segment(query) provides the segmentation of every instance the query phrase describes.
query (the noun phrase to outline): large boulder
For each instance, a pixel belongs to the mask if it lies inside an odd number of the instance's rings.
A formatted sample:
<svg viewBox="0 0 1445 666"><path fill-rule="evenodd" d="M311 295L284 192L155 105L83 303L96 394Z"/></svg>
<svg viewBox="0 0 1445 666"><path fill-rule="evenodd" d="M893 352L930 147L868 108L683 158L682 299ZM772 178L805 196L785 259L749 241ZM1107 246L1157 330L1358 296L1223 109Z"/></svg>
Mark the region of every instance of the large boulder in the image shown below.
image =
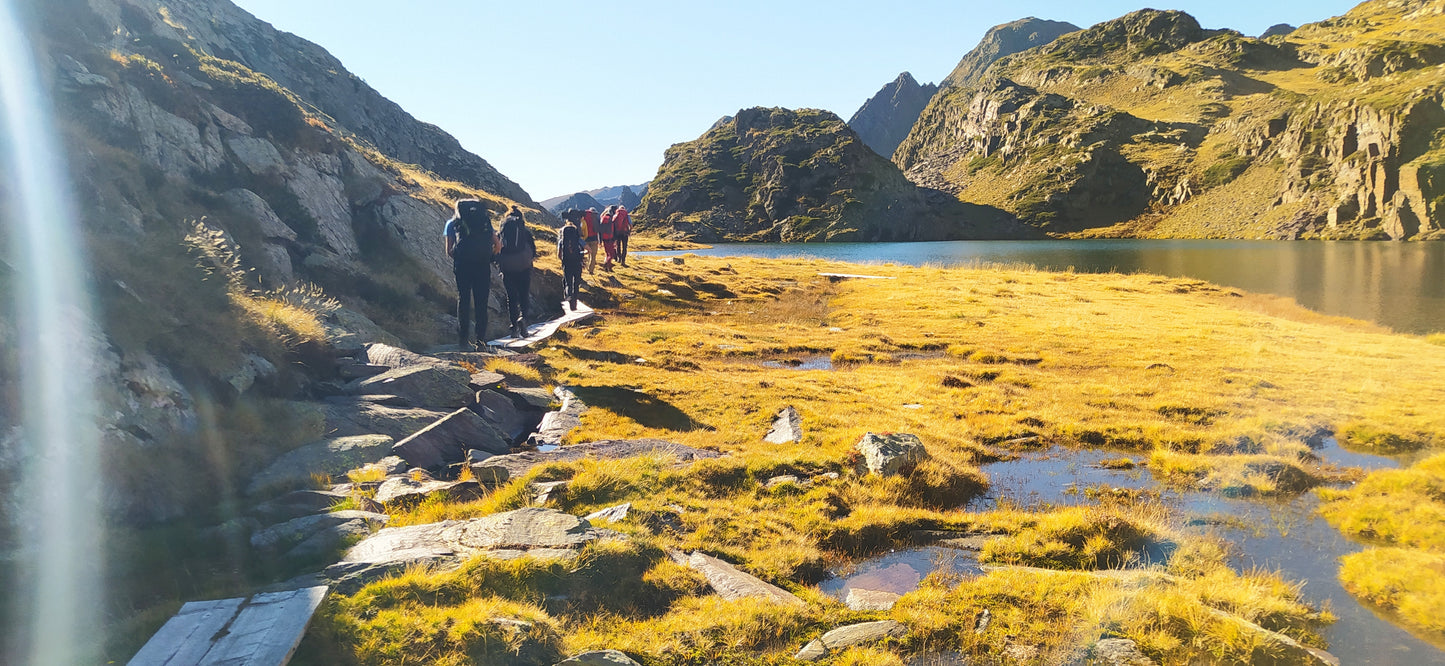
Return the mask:
<svg viewBox="0 0 1445 666"><path fill-rule="evenodd" d="M315 475L341 476L348 471L379 460L389 455L395 440L387 435L368 434L327 439L303 446L283 454L262 471L253 477L247 489L248 494L256 494L268 489L301 487L308 484Z"/></svg>
<svg viewBox="0 0 1445 666"><path fill-rule="evenodd" d="M391 369L378 375L360 380L353 392L359 394L386 394L400 396L419 406L433 408L456 408L471 404L474 398L474 390L469 386L471 375L463 368L438 365L409 365Z"/></svg>
<svg viewBox="0 0 1445 666"><path fill-rule="evenodd" d="M894 476L902 473L926 459L929 455L918 437L911 434L899 433L876 434L869 432L854 447L860 455L859 473L877 474L883 476Z"/></svg>
<svg viewBox="0 0 1445 666"><path fill-rule="evenodd" d="M389 521L389 516L369 512L346 510L300 517L257 531L251 537L250 542L253 548L260 550L279 550L288 549L301 542L321 530L341 525L352 520L360 519L374 526L380 526Z"/></svg>
<svg viewBox="0 0 1445 666"><path fill-rule="evenodd" d="M746 573L721 560L695 551L688 556L687 565L702 574L707 579L710 586L719 596L727 600L755 598L781 604L801 606L806 605L801 599L789 592Z"/></svg>
<svg viewBox="0 0 1445 666"><path fill-rule="evenodd" d="M406 438L446 415L446 412L420 408L391 406L372 401L367 396L330 398L321 404L326 432L336 437L376 434L386 435L398 440Z"/></svg>
<svg viewBox="0 0 1445 666"><path fill-rule="evenodd" d="M485 493L481 483L475 480L457 481L417 480L403 476L388 478L376 491L374 501L387 505L408 506L417 504L437 494L444 493L453 501L466 501L481 498Z"/></svg>
<svg viewBox="0 0 1445 666"><path fill-rule="evenodd" d="M469 409L458 409L394 445L391 452L415 467L437 469L466 461L467 450L475 449L494 454L503 454L511 449L506 437L484 419Z"/></svg>
<svg viewBox="0 0 1445 666"><path fill-rule="evenodd" d="M554 390L554 394L561 403L561 407L558 411L549 412L543 416L532 441L538 445L560 445L565 436L580 425L580 417L589 407L567 388L560 386Z"/></svg>
<svg viewBox="0 0 1445 666"><path fill-rule="evenodd" d="M439 359L415 353L405 349L382 343L375 343L367 345L362 355L362 360L370 364L386 366L392 369L417 365L436 365L445 363Z"/></svg>
<svg viewBox="0 0 1445 666"><path fill-rule="evenodd" d="M542 410L525 409L520 407L508 397L498 392L490 390L481 390L476 393L474 409L506 437L509 442L517 443L530 434L541 419Z"/></svg>
<svg viewBox="0 0 1445 666"><path fill-rule="evenodd" d="M778 444L794 443L802 440L801 418L795 409L790 406L781 410L776 416L773 425L764 440L769 443Z"/></svg>

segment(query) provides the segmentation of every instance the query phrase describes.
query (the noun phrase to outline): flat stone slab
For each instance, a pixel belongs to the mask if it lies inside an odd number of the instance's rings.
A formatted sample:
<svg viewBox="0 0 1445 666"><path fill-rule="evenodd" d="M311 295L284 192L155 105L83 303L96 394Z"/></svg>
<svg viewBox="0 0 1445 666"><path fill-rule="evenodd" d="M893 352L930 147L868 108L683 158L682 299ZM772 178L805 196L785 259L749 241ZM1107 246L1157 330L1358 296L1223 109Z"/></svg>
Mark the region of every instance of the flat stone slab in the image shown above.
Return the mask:
<svg viewBox="0 0 1445 666"><path fill-rule="evenodd" d="M531 441L538 446L549 445L556 446L561 444L563 439L573 430L580 426L580 417L589 407L569 389L559 385L553 392L561 406L559 410L546 413L542 418L535 434L531 436Z"/></svg>
<svg viewBox="0 0 1445 666"><path fill-rule="evenodd" d="M259 519L274 523L306 515L327 511L333 506L347 500L347 495L331 491L313 490L298 490L261 504L251 509L250 513Z"/></svg>
<svg viewBox="0 0 1445 666"><path fill-rule="evenodd" d="M748 598L758 598L777 603L801 606L807 605L801 599L789 592L746 573L719 559L695 551L688 556L687 566L703 574L714 591L721 597L727 600L734 600Z"/></svg>
<svg viewBox="0 0 1445 666"><path fill-rule="evenodd" d="M623 653L616 650L599 650L586 652L576 655L557 663L555 666L640 666L640 664Z"/></svg>
<svg viewBox="0 0 1445 666"><path fill-rule="evenodd" d="M805 646L795 655L796 660L813 661L823 658L833 651L857 645L878 641L890 637L900 637L906 633L906 627L897 621L883 620L849 625L831 630Z"/></svg>
<svg viewBox="0 0 1445 666"><path fill-rule="evenodd" d="M795 409L790 406L784 408L777 414L770 430L764 438L767 443L782 444L798 442L802 437L801 418Z"/></svg>
<svg viewBox="0 0 1445 666"><path fill-rule="evenodd" d="M396 440L404 439L444 416L448 412L412 407L404 407L381 404L368 400L368 396L329 400L320 404L327 434L338 437L378 434L389 436Z"/></svg>
<svg viewBox="0 0 1445 666"><path fill-rule="evenodd" d="M481 391L499 387L505 380L505 376L499 373L487 371L481 371L470 374L469 385L474 391Z"/></svg>
<svg viewBox="0 0 1445 666"><path fill-rule="evenodd" d="M397 443L391 448L391 453L401 458L414 467L437 469L465 461L468 450L474 449L495 454L504 454L510 451L510 445L504 436L483 418L469 409L462 408L452 412Z"/></svg>
<svg viewBox="0 0 1445 666"><path fill-rule="evenodd" d="M513 399L519 406L534 409L541 411L546 411L554 401L554 392L540 388L519 387L506 389L504 393Z"/></svg>
<svg viewBox="0 0 1445 666"><path fill-rule="evenodd" d="M474 466L479 478L485 468L493 467L504 469L514 478L521 476L537 465L553 462L569 462L584 459L621 459L647 455L653 455L673 458L681 462L689 462L702 459L720 457L717 452L694 448L660 439L637 439L633 440L605 440L562 447L549 451L528 451L492 457Z"/></svg>
<svg viewBox="0 0 1445 666"><path fill-rule="evenodd" d="M1121 638L1101 639L1090 648L1090 653L1097 663L1113 666L1156 666L1157 663L1142 652L1135 641Z"/></svg>
<svg viewBox="0 0 1445 666"><path fill-rule="evenodd" d="M376 491L374 501L389 505L408 506L418 504L435 494L446 493L453 501L467 501L480 498L485 494L482 484L475 480L457 481L415 480L404 476L387 478Z"/></svg>
<svg viewBox="0 0 1445 666"><path fill-rule="evenodd" d="M388 515L352 510L345 510L299 517L258 531L251 536L250 542L253 548L264 550L288 549L323 529L340 525L354 519L361 519L375 526L383 525L390 520Z"/></svg>
<svg viewBox="0 0 1445 666"><path fill-rule="evenodd" d="M511 442L516 443L521 441L534 431L542 416L543 410L519 407L511 398L497 391L491 390L481 390L475 394L475 405L471 408L489 422Z"/></svg>
<svg viewBox="0 0 1445 666"><path fill-rule="evenodd" d="M850 588L844 604L850 609L857 611L879 611L891 609L902 596L891 592L861 589L862 588Z"/></svg>
<svg viewBox="0 0 1445 666"><path fill-rule="evenodd" d="M374 343L367 346L358 359L369 364L384 366L392 369L415 365L432 365L445 364L442 360L383 343Z"/></svg>
<svg viewBox="0 0 1445 666"><path fill-rule="evenodd" d="M615 523L626 518L630 511L631 502L602 509L583 517L590 522L598 522Z"/></svg>
<svg viewBox="0 0 1445 666"><path fill-rule="evenodd" d="M247 494L256 494L272 489L301 487L310 484L313 475L341 476L350 470L366 464L375 462L388 455L395 440L387 435L371 434L328 439L308 444L283 454L252 478L247 488Z"/></svg>
<svg viewBox="0 0 1445 666"><path fill-rule="evenodd" d="M472 402L475 392L470 386L471 374L459 367L427 364L397 367L375 376L360 380L352 392L358 394L389 394L405 398L415 405L430 408L441 408L452 409L465 406Z"/></svg>
<svg viewBox="0 0 1445 666"><path fill-rule="evenodd" d="M252 597L207 601L189 602L156 633L128 663L132 666L172 666L184 664L241 664L261 666L280 666L288 662L302 638L313 614L327 594L327 586L316 586L295 590L258 594Z"/></svg>

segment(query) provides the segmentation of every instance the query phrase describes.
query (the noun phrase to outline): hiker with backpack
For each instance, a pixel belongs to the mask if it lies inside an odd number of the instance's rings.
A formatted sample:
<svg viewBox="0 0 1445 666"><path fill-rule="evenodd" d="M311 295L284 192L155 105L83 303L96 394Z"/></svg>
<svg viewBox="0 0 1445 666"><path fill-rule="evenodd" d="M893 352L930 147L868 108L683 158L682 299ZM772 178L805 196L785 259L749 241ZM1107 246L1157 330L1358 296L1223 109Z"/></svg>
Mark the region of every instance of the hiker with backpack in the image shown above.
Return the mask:
<svg viewBox="0 0 1445 666"><path fill-rule="evenodd" d="M577 310L583 264L585 257L585 249L581 232L575 223L581 217L580 212L573 209L563 214L565 224L558 232L557 251L563 270L563 302L570 304L569 311L573 312Z"/></svg>
<svg viewBox="0 0 1445 666"><path fill-rule="evenodd" d="M589 208L583 214L579 230L584 240L588 257L588 273L594 275L597 262L599 236L597 231L598 215L595 208Z"/></svg>
<svg viewBox="0 0 1445 666"><path fill-rule="evenodd" d="M614 235L615 215L616 205L606 207L598 224L598 233L600 237L606 254L606 258L603 266L604 270L610 272L616 255L616 248Z"/></svg>
<svg viewBox="0 0 1445 666"><path fill-rule="evenodd" d="M452 258L458 293L459 345L463 350L485 346L491 278L491 265L494 254L500 249L499 240L492 228L490 214L479 200L465 199L456 202L454 215L444 226L445 252ZM472 339L469 328L475 315L476 340Z"/></svg>
<svg viewBox="0 0 1445 666"><path fill-rule="evenodd" d="M497 255L497 262L501 270L506 293L511 330L515 338L525 338L527 334L525 316L529 304L530 280L536 249L535 242L525 223L523 215L518 206L513 205L505 218L500 235L500 246Z"/></svg>
<svg viewBox="0 0 1445 666"><path fill-rule="evenodd" d="M617 251L617 256L621 266L626 267L626 261L628 250L628 241L631 229L630 215L624 205L618 205L617 210L614 214L613 234Z"/></svg>

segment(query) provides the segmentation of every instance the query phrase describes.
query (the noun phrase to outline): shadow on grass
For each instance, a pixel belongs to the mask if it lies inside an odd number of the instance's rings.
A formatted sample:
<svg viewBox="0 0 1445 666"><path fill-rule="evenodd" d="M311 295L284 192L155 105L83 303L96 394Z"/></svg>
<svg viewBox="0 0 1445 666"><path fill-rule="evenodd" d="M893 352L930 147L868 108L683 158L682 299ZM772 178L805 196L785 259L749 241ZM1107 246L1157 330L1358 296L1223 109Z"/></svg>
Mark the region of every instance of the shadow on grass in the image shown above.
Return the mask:
<svg viewBox="0 0 1445 666"><path fill-rule="evenodd" d="M589 405L608 410L630 419L645 427L682 432L689 432L698 430L713 431L715 427L696 420L672 404L647 394L623 387L609 386L577 387L572 390L580 399Z"/></svg>

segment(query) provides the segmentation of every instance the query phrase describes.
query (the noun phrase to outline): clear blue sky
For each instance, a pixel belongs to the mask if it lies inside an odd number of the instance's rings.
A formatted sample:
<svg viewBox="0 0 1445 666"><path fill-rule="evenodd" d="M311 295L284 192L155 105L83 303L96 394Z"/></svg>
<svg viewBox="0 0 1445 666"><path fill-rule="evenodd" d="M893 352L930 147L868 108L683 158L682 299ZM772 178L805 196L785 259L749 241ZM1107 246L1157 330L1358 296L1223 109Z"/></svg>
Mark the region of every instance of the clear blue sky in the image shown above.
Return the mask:
<svg viewBox="0 0 1445 666"><path fill-rule="evenodd" d="M940 81L991 26L1029 16L1066 21L1085 27L1143 7L1139 0L978 2L963 0L921 0L890 3L843 0L626 1L470 0L234 0L260 18L326 47L356 74L417 117L447 130L538 199L599 187L645 182L654 175L668 145L697 138L718 118L752 106L812 107L830 110L847 119L867 98L906 69L922 83ZM1229 27L1254 36L1275 23L1303 24L1341 14L1357 3L1345 0L1179 0L1154 8L1187 10L1207 28Z"/></svg>

